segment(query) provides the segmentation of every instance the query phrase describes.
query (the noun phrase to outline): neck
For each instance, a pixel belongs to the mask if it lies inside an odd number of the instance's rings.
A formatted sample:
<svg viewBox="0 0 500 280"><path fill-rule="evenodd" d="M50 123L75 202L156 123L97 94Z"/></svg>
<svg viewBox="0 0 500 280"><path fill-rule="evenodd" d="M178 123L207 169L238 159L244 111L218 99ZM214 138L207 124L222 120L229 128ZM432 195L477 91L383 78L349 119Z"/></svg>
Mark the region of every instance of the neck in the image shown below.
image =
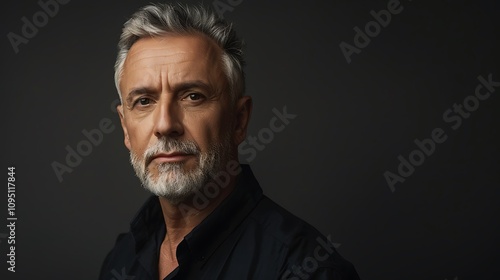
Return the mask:
<svg viewBox="0 0 500 280"><path fill-rule="evenodd" d="M210 198L203 195L203 197L196 196L192 196L180 203L175 204L163 197L159 197L159 199L166 227L166 235L164 241L170 243L170 246L174 252L172 252L175 256L175 250L174 250L187 234L188 234L198 225L233 191L236 180L236 176L231 176L229 183L226 188L226 186L218 188L218 194L215 198ZM199 190L202 195L204 190Z"/></svg>

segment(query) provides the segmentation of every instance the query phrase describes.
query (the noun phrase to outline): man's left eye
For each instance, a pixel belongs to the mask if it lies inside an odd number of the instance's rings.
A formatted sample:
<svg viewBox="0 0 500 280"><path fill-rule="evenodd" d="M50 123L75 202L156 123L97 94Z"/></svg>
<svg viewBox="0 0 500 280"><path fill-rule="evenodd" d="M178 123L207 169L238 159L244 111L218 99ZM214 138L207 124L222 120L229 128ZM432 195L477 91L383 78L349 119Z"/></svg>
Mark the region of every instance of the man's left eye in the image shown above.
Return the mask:
<svg viewBox="0 0 500 280"><path fill-rule="evenodd" d="M195 101L200 100L204 97L200 94L196 93L191 93L187 95L186 98L188 98L190 100Z"/></svg>

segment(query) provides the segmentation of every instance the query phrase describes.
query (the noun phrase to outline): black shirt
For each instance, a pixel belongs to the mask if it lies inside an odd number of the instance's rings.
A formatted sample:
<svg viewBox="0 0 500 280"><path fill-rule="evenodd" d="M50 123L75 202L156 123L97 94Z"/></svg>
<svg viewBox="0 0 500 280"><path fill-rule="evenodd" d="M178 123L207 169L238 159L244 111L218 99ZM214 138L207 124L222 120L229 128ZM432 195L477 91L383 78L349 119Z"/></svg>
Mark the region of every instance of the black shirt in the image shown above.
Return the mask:
<svg viewBox="0 0 500 280"><path fill-rule="evenodd" d="M262 190L248 165L241 165L242 171L232 192L223 202L184 238L177 248L176 254L179 266L164 279L226 279L230 280L251 279L359 279L354 267L337 253L332 242L311 226L293 215L263 195ZM131 223L130 232L119 236L113 249L106 258L101 269L100 280L151 279L155 280L159 279L158 270L159 250L166 231L160 204L157 196L152 196L141 209Z"/></svg>

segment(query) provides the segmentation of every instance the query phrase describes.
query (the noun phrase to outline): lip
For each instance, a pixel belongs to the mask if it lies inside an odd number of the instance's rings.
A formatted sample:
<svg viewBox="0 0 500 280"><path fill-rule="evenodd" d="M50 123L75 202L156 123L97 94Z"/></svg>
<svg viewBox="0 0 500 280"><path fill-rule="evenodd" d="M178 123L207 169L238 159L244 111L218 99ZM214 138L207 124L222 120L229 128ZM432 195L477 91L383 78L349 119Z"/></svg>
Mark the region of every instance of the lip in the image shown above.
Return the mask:
<svg viewBox="0 0 500 280"><path fill-rule="evenodd" d="M172 152L170 153L160 153L152 157L150 162L160 163L171 162L178 162L183 161L192 156L194 156L192 154L188 154L180 152Z"/></svg>

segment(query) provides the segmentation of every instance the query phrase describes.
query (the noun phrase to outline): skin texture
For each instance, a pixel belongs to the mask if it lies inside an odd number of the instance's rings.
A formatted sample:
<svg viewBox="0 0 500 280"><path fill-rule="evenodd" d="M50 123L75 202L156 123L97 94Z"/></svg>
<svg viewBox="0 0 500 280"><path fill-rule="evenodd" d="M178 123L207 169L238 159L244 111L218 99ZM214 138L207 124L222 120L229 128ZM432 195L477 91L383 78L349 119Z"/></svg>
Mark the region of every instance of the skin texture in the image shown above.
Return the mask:
<svg viewBox="0 0 500 280"><path fill-rule="evenodd" d="M252 108L252 102L249 96L240 97L235 104L231 102L226 79L221 61L222 50L208 38L200 34L168 35L139 39L131 48L125 61L122 78L120 82L123 104L118 106L118 110L124 134L124 143L129 150L142 157L144 151L162 137L169 137L181 140L194 140L202 152L207 150L210 144L220 142L224 135L229 133L231 138L230 150L232 157L228 160L237 160L237 147L246 137L246 132ZM161 247L159 263L159 276L161 280L178 266L176 258L176 248L183 238L211 212L233 190L236 177L231 177L229 186L221 190L220 195L210 201L207 207L186 213L163 197L159 198L167 229L167 233ZM185 170L192 170L198 164L194 155L175 157L175 161L183 161ZM155 176L159 175L155 166L166 158L158 158L148 163L147 168ZM192 205L190 198L183 204Z"/></svg>

